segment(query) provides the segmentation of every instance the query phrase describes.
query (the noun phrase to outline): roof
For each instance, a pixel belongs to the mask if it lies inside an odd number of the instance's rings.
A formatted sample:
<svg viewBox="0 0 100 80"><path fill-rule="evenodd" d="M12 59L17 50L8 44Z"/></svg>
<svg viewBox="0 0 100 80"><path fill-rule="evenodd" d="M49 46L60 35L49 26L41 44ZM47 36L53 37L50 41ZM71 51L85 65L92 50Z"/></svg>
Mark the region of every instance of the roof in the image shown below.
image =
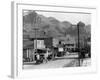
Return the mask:
<svg viewBox="0 0 100 80"><path fill-rule="evenodd" d="M33 41L25 40L23 42L23 47L24 49L29 48L34 48L34 42Z"/></svg>
<svg viewBox="0 0 100 80"><path fill-rule="evenodd" d="M29 35L29 38L48 38L48 36L46 35L41 34L43 33L36 33L38 34L32 33Z"/></svg>
<svg viewBox="0 0 100 80"><path fill-rule="evenodd" d="M51 36L46 35L44 31L32 31L30 32L24 33L23 36L24 39L29 38L27 39L32 38L49 38Z"/></svg>
<svg viewBox="0 0 100 80"><path fill-rule="evenodd" d="M73 43L75 43L76 42L74 37L72 37L69 35L66 36L58 37L55 38L58 39L60 41L61 41L67 44L68 42L68 44Z"/></svg>

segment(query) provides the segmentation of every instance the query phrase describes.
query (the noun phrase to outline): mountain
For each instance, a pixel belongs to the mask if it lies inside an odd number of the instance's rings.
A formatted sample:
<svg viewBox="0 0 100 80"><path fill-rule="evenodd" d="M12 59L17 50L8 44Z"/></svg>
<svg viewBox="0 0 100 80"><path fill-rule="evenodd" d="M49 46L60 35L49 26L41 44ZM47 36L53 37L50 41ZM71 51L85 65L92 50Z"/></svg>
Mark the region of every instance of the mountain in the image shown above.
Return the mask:
<svg viewBox="0 0 100 80"><path fill-rule="evenodd" d="M68 28L72 26L72 24L71 23L67 21L63 21L62 24L65 25L66 28Z"/></svg>
<svg viewBox="0 0 100 80"><path fill-rule="evenodd" d="M46 34L45 35L52 37L56 37L69 35L76 38L77 40L77 34L78 36L77 31L77 26L75 26L73 27L72 23L68 22L69 21L64 21L62 22L53 17L46 17L43 15L38 14L34 11L29 13L28 14L23 16L23 24L24 22L23 29L24 33L26 33L30 35L31 34L35 34L35 32L34 27L38 27L38 30L42 31ZM82 22L80 22L80 35L82 38L90 36L91 32L90 34L91 26L92 25L86 25ZM35 20L38 18L40 21Z"/></svg>

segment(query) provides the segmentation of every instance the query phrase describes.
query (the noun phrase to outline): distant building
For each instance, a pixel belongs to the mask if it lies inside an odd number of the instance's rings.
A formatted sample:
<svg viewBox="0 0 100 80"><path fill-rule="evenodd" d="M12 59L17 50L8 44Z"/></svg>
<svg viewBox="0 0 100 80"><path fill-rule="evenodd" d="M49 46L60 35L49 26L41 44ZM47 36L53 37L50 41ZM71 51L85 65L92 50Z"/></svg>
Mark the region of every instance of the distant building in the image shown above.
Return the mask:
<svg viewBox="0 0 100 80"><path fill-rule="evenodd" d="M57 38L53 38L53 46L56 47L57 47L58 43L59 45L59 40Z"/></svg>
<svg viewBox="0 0 100 80"><path fill-rule="evenodd" d="M76 43L75 38L70 36L71 35L67 35L66 38L62 43L64 44L67 51L74 50L76 47Z"/></svg>
<svg viewBox="0 0 100 80"><path fill-rule="evenodd" d="M70 35L67 35L66 37L65 36L57 37L53 39L54 42L53 42L54 44L53 45L56 45L56 46L59 45L59 42L61 42L61 44L63 45L63 47L65 47L65 48L67 51L74 50L76 48L76 41L75 41L75 38L70 36ZM64 46L65 45L65 46ZM59 47L59 46L58 46Z"/></svg>

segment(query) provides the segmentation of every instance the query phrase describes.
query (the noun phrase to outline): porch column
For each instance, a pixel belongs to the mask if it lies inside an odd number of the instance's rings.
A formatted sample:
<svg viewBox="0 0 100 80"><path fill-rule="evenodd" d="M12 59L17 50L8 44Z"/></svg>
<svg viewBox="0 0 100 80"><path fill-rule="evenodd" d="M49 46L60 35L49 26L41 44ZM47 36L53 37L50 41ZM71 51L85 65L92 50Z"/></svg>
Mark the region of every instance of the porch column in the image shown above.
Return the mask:
<svg viewBox="0 0 100 80"><path fill-rule="evenodd" d="M26 53L27 59L28 57L28 51L29 53L28 48Z"/></svg>

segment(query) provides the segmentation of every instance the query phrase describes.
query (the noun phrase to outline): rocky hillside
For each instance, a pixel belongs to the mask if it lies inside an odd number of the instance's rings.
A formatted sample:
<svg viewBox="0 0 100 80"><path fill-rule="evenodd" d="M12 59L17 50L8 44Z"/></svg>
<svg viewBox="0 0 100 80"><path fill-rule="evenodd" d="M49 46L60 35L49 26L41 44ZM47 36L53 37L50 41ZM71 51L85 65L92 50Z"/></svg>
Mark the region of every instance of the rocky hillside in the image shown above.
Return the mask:
<svg viewBox="0 0 100 80"><path fill-rule="evenodd" d="M77 26L74 26L73 28L73 24L67 21L67 20L62 22L58 20L53 17L46 17L42 15L38 14L34 11L35 12L31 12L26 15L23 16L23 28L24 36L34 34L35 32L34 27L38 27L39 31L41 31L45 33L45 35L51 36L54 37L64 36L69 35L74 37L77 38ZM86 25L82 22L80 23L82 23L86 26L80 26L80 36L83 37L90 37L91 33L90 34L91 30L91 25Z"/></svg>

